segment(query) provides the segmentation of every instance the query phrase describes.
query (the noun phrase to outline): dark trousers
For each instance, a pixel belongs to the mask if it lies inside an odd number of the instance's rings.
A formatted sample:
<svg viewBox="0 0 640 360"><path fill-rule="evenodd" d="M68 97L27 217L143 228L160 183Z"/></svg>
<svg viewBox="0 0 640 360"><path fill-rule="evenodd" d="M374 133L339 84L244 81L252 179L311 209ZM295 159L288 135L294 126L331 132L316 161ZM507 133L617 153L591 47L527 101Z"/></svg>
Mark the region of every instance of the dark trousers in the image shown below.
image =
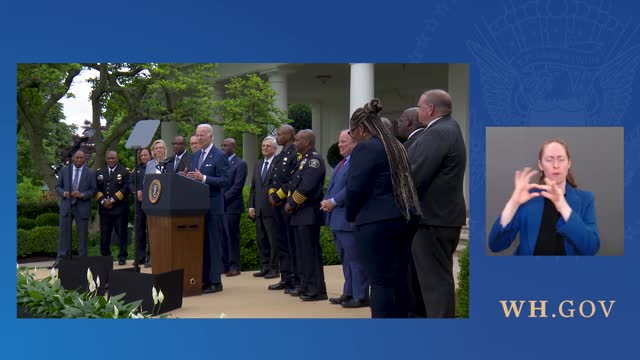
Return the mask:
<svg viewBox="0 0 640 360"><path fill-rule="evenodd" d="M297 283L296 264L296 255L295 242L292 228L289 224L289 215L284 210L284 206L277 207L274 207L274 221L278 242L278 250L281 276L281 280L293 284Z"/></svg>
<svg viewBox="0 0 640 360"><path fill-rule="evenodd" d="M324 278L322 250L320 244L320 225L304 225L302 226L293 226L296 248L298 252L297 262L299 271L299 285L303 293L313 295L326 294L326 287Z"/></svg>
<svg viewBox="0 0 640 360"><path fill-rule="evenodd" d="M365 300L369 299L369 283L363 268L361 260L357 257L356 243L352 231L333 231L334 241L343 270L343 274L345 279L342 295L349 296L359 300Z"/></svg>
<svg viewBox="0 0 640 360"><path fill-rule="evenodd" d="M128 256L127 250L128 244L128 233L127 229L128 225L128 213L123 212L123 213L110 214L102 213L100 215L100 223L101 239L100 247L102 256L112 256L110 247L113 229L114 231L114 228L118 237L119 250L118 259L125 260Z"/></svg>
<svg viewBox="0 0 640 360"><path fill-rule="evenodd" d="M141 202L136 201L135 216L134 220L135 236L135 259L139 264L143 264L149 255L148 244L149 243L147 227L147 218L141 207Z"/></svg>
<svg viewBox="0 0 640 360"><path fill-rule="evenodd" d="M222 254L223 268L225 271L232 270L240 270L240 214L224 214L225 222L225 236L222 245Z"/></svg>
<svg viewBox="0 0 640 360"><path fill-rule="evenodd" d="M261 270L279 272L279 258L277 238L277 234L273 233L275 232L274 218L271 216L256 215L256 241L261 263Z"/></svg>
<svg viewBox="0 0 640 360"><path fill-rule="evenodd" d="M413 241L412 251L427 317L432 318L450 318L455 317L455 285L453 275L453 255L458 244L461 231L461 227L439 227L420 225Z"/></svg>
<svg viewBox="0 0 640 360"><path fill-rule="evenodd" d="M203 284L221 283L222 261L222 242L224 238L224 215L213 215L209 211L205 217L205 236L203 250L203 274L202 278Z"/></svg>
<svg viewBox="0 0 640 360"><path fill-rule="evenodd" d="M58 260L71 252L72 242L72 230L71 221L75 220L78 234L78 256L87 256L88 230L88 224L89 220L88 215L86 218L82 218L78 210L77 205L73 204L67 216L59 216L59 229L58 250L56 259Z"/></svg>
<svg viewBox="0 0 640 360"><path fill-rule="evenodd" d="M414 231L410 231L403 218L389 220L356 226L354 233L358 255L362 262L366 274L369 279L371 288L370 299L372 318L406 318L408 314L408 289L406 276L408 271L409 261L411 254L411 237Z"/></svg>

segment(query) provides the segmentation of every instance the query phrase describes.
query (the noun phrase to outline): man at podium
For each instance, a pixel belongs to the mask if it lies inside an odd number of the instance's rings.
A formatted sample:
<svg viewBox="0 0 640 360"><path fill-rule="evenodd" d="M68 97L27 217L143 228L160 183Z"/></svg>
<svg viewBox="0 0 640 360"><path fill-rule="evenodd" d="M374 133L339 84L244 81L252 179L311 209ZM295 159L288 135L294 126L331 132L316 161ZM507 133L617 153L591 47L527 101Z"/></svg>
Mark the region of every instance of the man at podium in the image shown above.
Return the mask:
<svg viewBox="0 0 640 360"><path fill-rule="evenodd" d="M197 127L196 134L200 149L193 154L192 162L186 177L205 183L209 186L209 210L205 216L205 233L203 255L203 293L213 293L222 291L223 287L221 282L222 262L222 242L224 234L224 205L223 190L229 183L227 177L229 163L224 153L213 145L213 128L208 124L202 124Z"/></svg>

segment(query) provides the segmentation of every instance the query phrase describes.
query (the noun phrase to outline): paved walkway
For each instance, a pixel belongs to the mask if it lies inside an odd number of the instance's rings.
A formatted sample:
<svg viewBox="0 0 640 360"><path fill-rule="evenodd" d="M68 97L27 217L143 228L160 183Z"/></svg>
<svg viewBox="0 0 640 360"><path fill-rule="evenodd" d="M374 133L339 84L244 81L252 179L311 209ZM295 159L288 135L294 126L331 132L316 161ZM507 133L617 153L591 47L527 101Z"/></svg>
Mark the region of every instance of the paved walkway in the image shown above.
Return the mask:
<svg viewBox="0 0 640 360"><path fill-rule="evenodd" d="M309 302L303 302L299 298L286 295L281 291L271 291L267 289L267 285L275 283L280 279L266 280L262 278L256 278L252 276L253 270L234 277L223 277L224 292L183 298L183 307L170 312L171 316L179 318L218 318L222 316L230 318L370 318L370 308L347 309L331 304L327 301ZM342 293L343 278L341 266L324 266L326 284L329 297L337 297ZM37 263L21 264L21 266L38 267L38 277L45 277L49 275L52 261ZM114 262L114 269L132 267L130 260L126 266L119 266ZM454 272L458 272L457 259L454 259ZM143 272L150 273L150 269L143 269Z"/></svg>

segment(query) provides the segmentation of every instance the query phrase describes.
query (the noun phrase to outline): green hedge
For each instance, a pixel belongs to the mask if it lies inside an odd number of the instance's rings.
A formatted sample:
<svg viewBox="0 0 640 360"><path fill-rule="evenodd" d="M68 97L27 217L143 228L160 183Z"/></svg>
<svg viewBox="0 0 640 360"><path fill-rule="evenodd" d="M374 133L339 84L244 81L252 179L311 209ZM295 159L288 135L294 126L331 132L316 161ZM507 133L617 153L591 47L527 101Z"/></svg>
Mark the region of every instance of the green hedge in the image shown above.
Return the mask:
<svg viewBox="0 0 640 360"><path fill-rule="evenodd" d="M59 224L59 215L56 211L56 213L49 212L51 213L44 213L39 215L35 218L35 222L36 226L58 226Z"/></svg>
<svg viewBox="0 0 640 360"><path fill-rule="evenodd" d="M39 226L30 230L18 229L17 232L17 257L24 257L34 255L41 255L54 256L57 254L58 244L59 230L58 226ZM77 235L74 224L72 231L72 249L77 249L78 244Z"/></svg>
<svg viewBox="0 0 640 360"><path fill-rule="evenodd" d="M35 202L31 201L18 201L17 206L17 217L23 217L27 218L34 219L39 215L45 213L57 213L59 208L57 201L39 201Z"/></svg>
<svg viewBox="0 0 640 360"><path fill-rule="evenodd" d="M456 290L456 316L462 318L469 318L469 242L459 257L459 266L460 268L458 276L458 287Z"/></svg>
<svg viewBox="0 0 640 360"><path fill-rule="evenodd" d="M34 219L27 218L23 217L18 217L17 220L17 228L20 229L26 230L30 230L36 226L36 223Z"/></svg>

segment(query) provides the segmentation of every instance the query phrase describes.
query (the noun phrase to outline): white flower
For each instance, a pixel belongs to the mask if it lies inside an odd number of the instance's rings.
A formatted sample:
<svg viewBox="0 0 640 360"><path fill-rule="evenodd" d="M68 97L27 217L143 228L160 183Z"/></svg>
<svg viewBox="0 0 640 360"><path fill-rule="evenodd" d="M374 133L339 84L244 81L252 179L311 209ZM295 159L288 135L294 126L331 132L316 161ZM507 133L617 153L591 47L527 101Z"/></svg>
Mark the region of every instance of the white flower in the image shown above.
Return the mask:
<svg viewBox="0 0 640 360"><path fill-rule="evenodd" d="M225 314L224 312L220 314L219 318L227 318L226 312Z"/></svg>
<svg viewBox="0 0 640 360"><path fill-rule="evenodd" d="M97 282L96 280L97 284L97 288L101 287L100 286L100 279L98 275L97 278Z"/></svg>
<svg viewBox="0 0 640 360"><path fill-rule="evenodd" d="M89 282L93 281L93 278L92 273L89 267L87 270L87 281Z"/></svg>
<svg viewBox="0 0 640 360"><path fill-rule="evenodd" d="M52 267L50 273L51 277L55 279L56 277L56 273L55 268Z"/></svg>
<svg viewBox="0 0 640 360"><path fill-rule="evenodd" d="M33 272L34 276L37 276L37 266L35 266L34 269L34 274Z"/></svg>
<svg viewBox="0 0 640 360"><path fill-rule="evenodd" d="M92 278L91 281L89 283L89 288L90 292L92 292L96 291L96 285L95 280L94 282Z"/></svg>
<svg viewBox="0 0 640 360"><path fill-rule="evenodd" d="M114 318L118 318L119 312L119 311L116 305L114 303Z"/></svg>
<svg viewBox="0 0 640 360"><path fill-rule="evenodd" d="M158 302L161 304L164 300L164 293L163 295L162 290L160 290L158 294Z"/></svg>
<svg viewBox="0 0 640 360"><path fill-rule="evenodd" d="M18 269L19 269L19 265L17 262L16 267Z"/></svg>
<svg viewBox="0 0 640 360"><path fill-rule="evenodd" d="M155 306L158 302L158 293L154 285L152 288L152 298Z"/></svg>

